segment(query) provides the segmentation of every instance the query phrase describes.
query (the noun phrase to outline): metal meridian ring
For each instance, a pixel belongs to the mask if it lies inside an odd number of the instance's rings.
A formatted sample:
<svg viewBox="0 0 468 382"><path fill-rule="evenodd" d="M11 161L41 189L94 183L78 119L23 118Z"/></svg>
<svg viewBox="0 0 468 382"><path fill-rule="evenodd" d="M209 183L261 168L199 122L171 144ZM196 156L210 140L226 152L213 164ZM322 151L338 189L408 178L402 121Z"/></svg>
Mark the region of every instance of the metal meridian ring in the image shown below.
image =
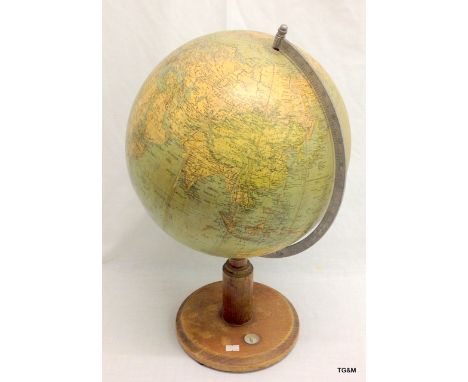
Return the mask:
<svg viewBox="0 0 468 382"><path fill-rule="evenodd" d="M279 37L280 41L278 43L278 33L272 48L278 50L291 60L302 72L311 86L316 92L332 134L335 156L335 175L333 191L328 207L321 221L311 233L303 239L281 250L262 256L269 258L281 258L295 255L309 248L313 245L325 234L332 224L338 212L344 193L346 174L346 161L344 143L341 128L336 111L330 98L322 82L311 66L300 52L290 43L284 38L285 32Z"/></svg>

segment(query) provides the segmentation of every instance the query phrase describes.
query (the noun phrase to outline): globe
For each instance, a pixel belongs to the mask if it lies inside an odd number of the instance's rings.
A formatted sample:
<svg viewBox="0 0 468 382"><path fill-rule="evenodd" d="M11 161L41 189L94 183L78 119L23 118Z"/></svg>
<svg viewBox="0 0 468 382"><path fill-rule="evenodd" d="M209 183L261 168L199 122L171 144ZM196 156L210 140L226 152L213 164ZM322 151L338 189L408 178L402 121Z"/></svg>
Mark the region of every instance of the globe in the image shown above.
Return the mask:
<svg viewBox="0 0 468 382"><path fill-rule="evenodd" d="M137 96L129 118L126 146L128 168L135 190L154 221L172 237L195 250L216 256L242 258L267 255L297 242L321 221L330 202L335 180L335 151L332 133L319 92L307 80L303 72L287 57L271 47L274 36L254 31L225 31L197 38L174 51L158 65L147 78ZM332 103L342 130L346 156L349 157L350 140L348 117L338 90L327 73L309 54L301 52L321 81Z"/></svg>

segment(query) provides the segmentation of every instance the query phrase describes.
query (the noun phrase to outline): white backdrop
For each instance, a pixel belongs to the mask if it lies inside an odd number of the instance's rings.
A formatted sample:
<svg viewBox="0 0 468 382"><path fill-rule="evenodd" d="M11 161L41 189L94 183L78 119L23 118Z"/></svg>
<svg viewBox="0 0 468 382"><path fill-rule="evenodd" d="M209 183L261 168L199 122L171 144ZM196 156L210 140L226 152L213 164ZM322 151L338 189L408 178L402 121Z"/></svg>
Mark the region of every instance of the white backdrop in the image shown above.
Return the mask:
<svg viewBox="0 0 468 382"><path fill-rule="evenodd" d="M364 5L362 0L313 0L305 1L252 0L198 1L162 0L103 0L103 341L103 369L104 381L253 381L363 381L365 374L365 288L365 246L364 69ZM218 372L201 366L189 358L178 345L175 333L175 316L178 308L185 297L200 286L220 279L223 259L200 254L178 243L164 233L150 220L132 189L127 173L124 151L126 122L133 100L140 86L153 67L175 48L196 37L216 31L230 29L249 29L274 34L281 23L289 25L287 38L310 53L325 67L339 88L348 110L352 132L352 151L346 191L342 207L334 225L321 241L303 254L284 259L268 259L254 258L255 279L280 291L295 305L301 324L299 340L295 348L287 358L271 368L254 373L238 375ZM357 367L357 373L344 376L338 373L337 367Z"/></svg>

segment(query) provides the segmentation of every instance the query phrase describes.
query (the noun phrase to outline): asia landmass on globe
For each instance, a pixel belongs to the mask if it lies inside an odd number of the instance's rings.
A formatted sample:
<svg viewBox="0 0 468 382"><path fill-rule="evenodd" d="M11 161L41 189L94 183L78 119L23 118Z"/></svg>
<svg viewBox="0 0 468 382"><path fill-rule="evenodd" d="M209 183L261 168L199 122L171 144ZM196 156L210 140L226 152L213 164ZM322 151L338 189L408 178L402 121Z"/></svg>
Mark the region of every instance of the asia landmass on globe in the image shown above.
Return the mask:
<svg viewBox="0 0 468 382"><path fill-rule="evenodd" d="M192 248L212 255L228 257L249 257L269 254L296 242L315 226L325 213L334 186L335 156L332 134L319 98L302 71L280 52L272 49L271 35L249 31L231 31L216 33L193 40L176 50L158 65L143 84L130 116L127 140L128 167L137 193L154 220L169 234ZM349 124L343 102L330 77L312 57L301 51L322 82L335 107L344 136L346 153L349 158Z"/></svg>

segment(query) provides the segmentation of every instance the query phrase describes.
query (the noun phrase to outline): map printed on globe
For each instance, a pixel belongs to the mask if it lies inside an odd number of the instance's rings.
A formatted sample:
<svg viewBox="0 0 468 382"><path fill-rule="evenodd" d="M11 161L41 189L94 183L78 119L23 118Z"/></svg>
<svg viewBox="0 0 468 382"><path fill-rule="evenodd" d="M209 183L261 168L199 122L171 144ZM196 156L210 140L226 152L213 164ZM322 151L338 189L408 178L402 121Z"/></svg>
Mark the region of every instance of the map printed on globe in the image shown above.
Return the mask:
<svg viewBox="0 0 468 382"><path fill-rule="evenodd" d="M227 257L241 257L262 256L279 250L295 242L316 226L326 211L334 185L335 161L333 138L318 95L300 70L282 53L272 49L272 35L248 31L227 31L204 36L187 43L172 53L157 66L144 83L136 99L130 116L127 134L127 162L133 184L140 198L154 220L170 235L193 249L213 255ZM345 108L338 91L328 75L315 60L301 51L322 82L333 104L343 132L346 154L349 159L349 125Z"/></svg>

